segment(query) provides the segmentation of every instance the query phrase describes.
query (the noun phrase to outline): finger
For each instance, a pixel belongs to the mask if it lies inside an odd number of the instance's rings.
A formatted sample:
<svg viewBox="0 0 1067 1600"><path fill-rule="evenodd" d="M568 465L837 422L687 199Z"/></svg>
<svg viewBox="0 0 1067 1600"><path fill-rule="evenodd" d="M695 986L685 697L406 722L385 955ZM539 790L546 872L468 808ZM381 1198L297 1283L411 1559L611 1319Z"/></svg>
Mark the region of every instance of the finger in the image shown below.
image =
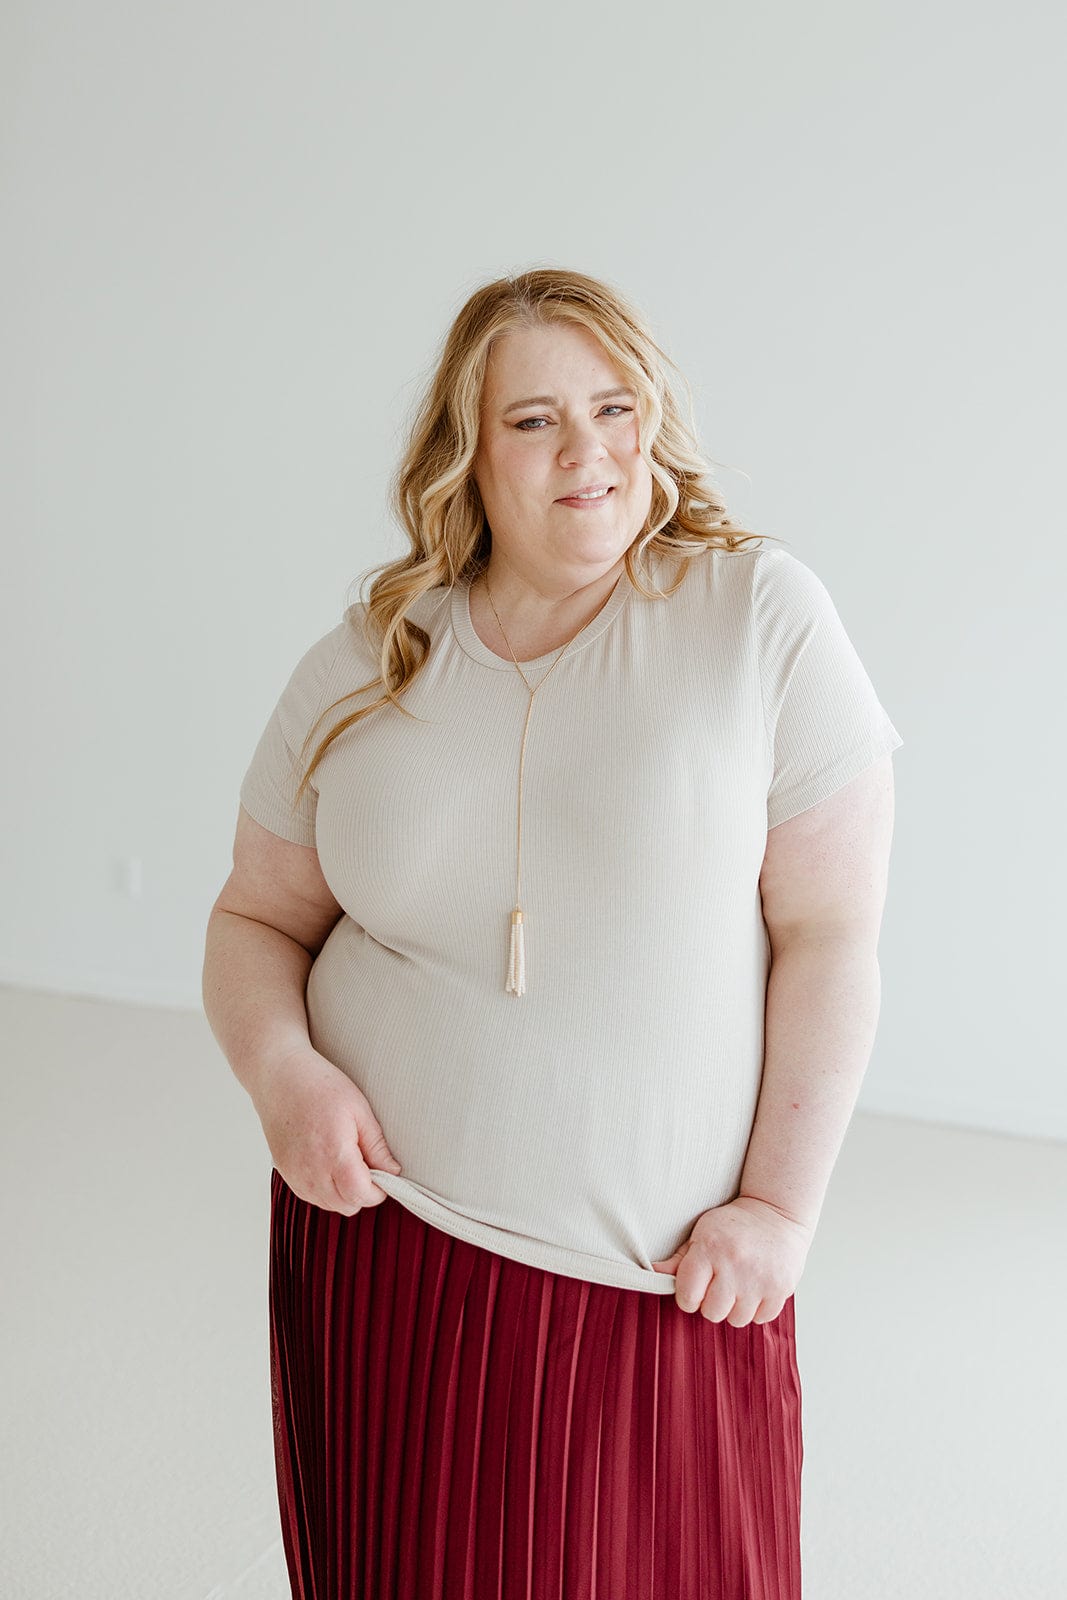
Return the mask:
<svg viewBox="0 0 1067 1600"><path fill-rule="evenodd" d="M357 1157L338 1161L331 1174L334 1188L345 1206L357 1209L363 1206L380 1203L380 1198L385 1198L385 1192L373 1183L362 1160Z"/></svg>
<svg viewBox="0 0 1067 1600"><path fill-rule="evenodd" d="M389 1148L383 1132L378 1124L372 1124L369 1128L357 1129L362 1154L368 1167L377 1167L383 1170L395 1170L398 1174L402 1166Z"/></svg>
<svg viewBox="0 0 1067 1600"><path fill-rule="evenodd" d="M707 1320L719 1323L727 1320L736 1302L736 1296L732 1280L720 1273L714 1275L710 1286L703 1299L700 1309L701 1313Z"/></svg>
<svg viewBox="0 0 1067 1600"><path fill-rule="evenodd" d="M761 1302L752 1296L737 1298L726 1319L729 1324L735 1327L743 1327L749 1325L754 1319L754 1314Z"/></svg>
<svg viewBox="0 0 1067 1600"><path fill-rule="evenodd" d="M337 1203L329 1207L346 1216L352 1216L362 1208L362 1202L356 1202L347 1197L339 1186L336 1176L332 1174L330 1181L333 1192L336 1197Z"/></svg>
<svg viewBox="0 0 1067 1600"><path fill-rule="evenodd" d="M683 1311L692 1312L702 1307L709 1291L709 1284L714 1281L714 1272L708 1266L698 1270L694 1263L684 1277L680 1269L676 1277L676 1299L679 1306Z"/></svg>
<svg viewBox="0 0 1067 1600"><path fill-rule="evenodd" d="M784 1308L785 1299L777 1298L765 1298L761 1302L753 1319L754 1323L765 1324L776 1320Z"/></svg>

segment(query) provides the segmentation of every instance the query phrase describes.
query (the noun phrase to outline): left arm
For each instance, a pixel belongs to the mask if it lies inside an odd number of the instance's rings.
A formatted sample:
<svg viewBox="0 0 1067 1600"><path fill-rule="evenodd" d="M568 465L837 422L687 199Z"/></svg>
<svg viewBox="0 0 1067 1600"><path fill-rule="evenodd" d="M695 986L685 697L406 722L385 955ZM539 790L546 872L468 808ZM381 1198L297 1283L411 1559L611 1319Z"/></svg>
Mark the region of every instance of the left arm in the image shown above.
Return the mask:
<svg viewBox="0 0 1067 1600"><path fill-rule="evenodd" d="M767 989L765 1058L759 1098L738 1195L758 1200L814 1231L830 1176L848 1126L873 1046L880 1003L880 971L875 952L865 941L842 935L799 934L774 958Z"/></svg>
<svg viewBox="0 0 1067 1600"><path fill-rule="evenodd" d="M678 1304L735 1325L774 1320L799 1279L833 1168L850 1119L873 1046L881 1001L877 946L886 894L894 809L892 758L887 755L826 800L769 831L759 887L773 955L767 988L763 1077L737 1199L701 1215L688 1241L670 1259L652 1265L675 1273Z"/></svg>

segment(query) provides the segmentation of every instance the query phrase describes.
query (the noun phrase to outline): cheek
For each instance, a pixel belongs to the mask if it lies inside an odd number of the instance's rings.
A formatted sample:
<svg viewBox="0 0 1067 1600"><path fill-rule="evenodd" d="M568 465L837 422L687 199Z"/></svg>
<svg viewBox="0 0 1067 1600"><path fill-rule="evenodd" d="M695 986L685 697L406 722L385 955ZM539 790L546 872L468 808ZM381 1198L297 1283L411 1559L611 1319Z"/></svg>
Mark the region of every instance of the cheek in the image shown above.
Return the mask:
<svg viewBox="0 0 1067 1600"><path fill-rule="evenodd" d="M641 453L639 444L635 441L627 463L628 472L633 490L639 494L650 492L653 480L652 475L645 460Z"/></svg>
<svg viewBox="0 0 1067 1600"><path fill-rule="evenodd" d="M530 462L523 460L522 453L511 447L496 450L493 456L491 477L493 495L499 499L519 499L524 495L530 476Z"/></svg>
<svg viewBox="0 0 1067 1600"><path fill-rule="evenodd" d="M636 421L634 421L629 430L626 445L626 453L629 458L632 472L636 478L642 474L649 475L647 466L641 453L639 434Z"/></svg>
<svg viewBox="0 0 1067 1600"><path fill-rule="evenodd" d="M521 436L516 436L514 440L510 439L499 445L495 453L495 465L499 476L508 481L520 481L530 472L529 451L522 448Z"/></svg>
<svg viewBox="0 0 1067 1600"><path fill-rule="evenodd" d="M545 453L529 448L510 452L502 470L502 481L506 483L508 492L518 499L530 497L543 498L545 482L551 477L552 466Z"/></svg>

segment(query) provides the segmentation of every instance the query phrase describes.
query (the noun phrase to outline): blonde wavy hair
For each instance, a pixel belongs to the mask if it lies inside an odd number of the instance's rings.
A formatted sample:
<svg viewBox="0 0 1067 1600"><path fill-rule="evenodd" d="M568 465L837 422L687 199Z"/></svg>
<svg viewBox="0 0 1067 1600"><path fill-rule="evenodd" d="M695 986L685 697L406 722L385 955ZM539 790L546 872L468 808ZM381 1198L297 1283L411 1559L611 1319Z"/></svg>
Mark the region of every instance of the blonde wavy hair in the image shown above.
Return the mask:
<svg viewBox="0 0 1067 1600"><path fill-rule="evenodd" d="M294 807L333 740L348 728L390 702L412 717L399 698L419 674L430 650L430 634L407 614L423 594L477 577L490 561L491 535L472 468L479 440L487 365L495 343L513 330L566 322L588 330L637 393L640 450L654 480L647 522L625 553L625 568L632 584L649 598L666 599L683 583L692 557L716 547L733 551L765 537L732 525L707 460L697 447L690 386L669 356L660 348L636 307L606 282L569 270L541 268L491 281L471 294L455 318L410 426L406 448L390 484L390 505L411 543L407 554L370 568L363 579L377 572L365 603L365 629L380 641L380 673L324 709L304 742L304 751L321 719L352 695L381 686L380 697L340 720L320 742L298 788ZM644 560L652 553L674 551L685 558L674 582L662 592L653 586ZM680 374L688 399L688 425L668 382L668 368Z"/></svg>

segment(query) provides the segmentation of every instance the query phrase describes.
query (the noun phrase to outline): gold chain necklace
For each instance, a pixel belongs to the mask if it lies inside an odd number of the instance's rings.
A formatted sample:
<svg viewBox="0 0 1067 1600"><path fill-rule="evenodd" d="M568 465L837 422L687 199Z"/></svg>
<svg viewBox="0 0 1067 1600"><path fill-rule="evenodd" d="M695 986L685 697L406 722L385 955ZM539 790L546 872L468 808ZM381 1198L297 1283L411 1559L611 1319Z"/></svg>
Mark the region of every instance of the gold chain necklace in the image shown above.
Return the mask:
<svg viewBox="0 0 1067 1600"><path fill-rule="evenodd" d="M531 686L519 663L501 622L492 597L487 575L483 573L486 591L501 633L504 638L516 667L529 693L529 697L520 753L518 791L515 904L511 914L508 973L504 991L520 996L526 992L524 921L521 905L521 856L523 777L526 742L534 696L574 641L584 629L585 624L567 643L536 685Z"/></svg>

